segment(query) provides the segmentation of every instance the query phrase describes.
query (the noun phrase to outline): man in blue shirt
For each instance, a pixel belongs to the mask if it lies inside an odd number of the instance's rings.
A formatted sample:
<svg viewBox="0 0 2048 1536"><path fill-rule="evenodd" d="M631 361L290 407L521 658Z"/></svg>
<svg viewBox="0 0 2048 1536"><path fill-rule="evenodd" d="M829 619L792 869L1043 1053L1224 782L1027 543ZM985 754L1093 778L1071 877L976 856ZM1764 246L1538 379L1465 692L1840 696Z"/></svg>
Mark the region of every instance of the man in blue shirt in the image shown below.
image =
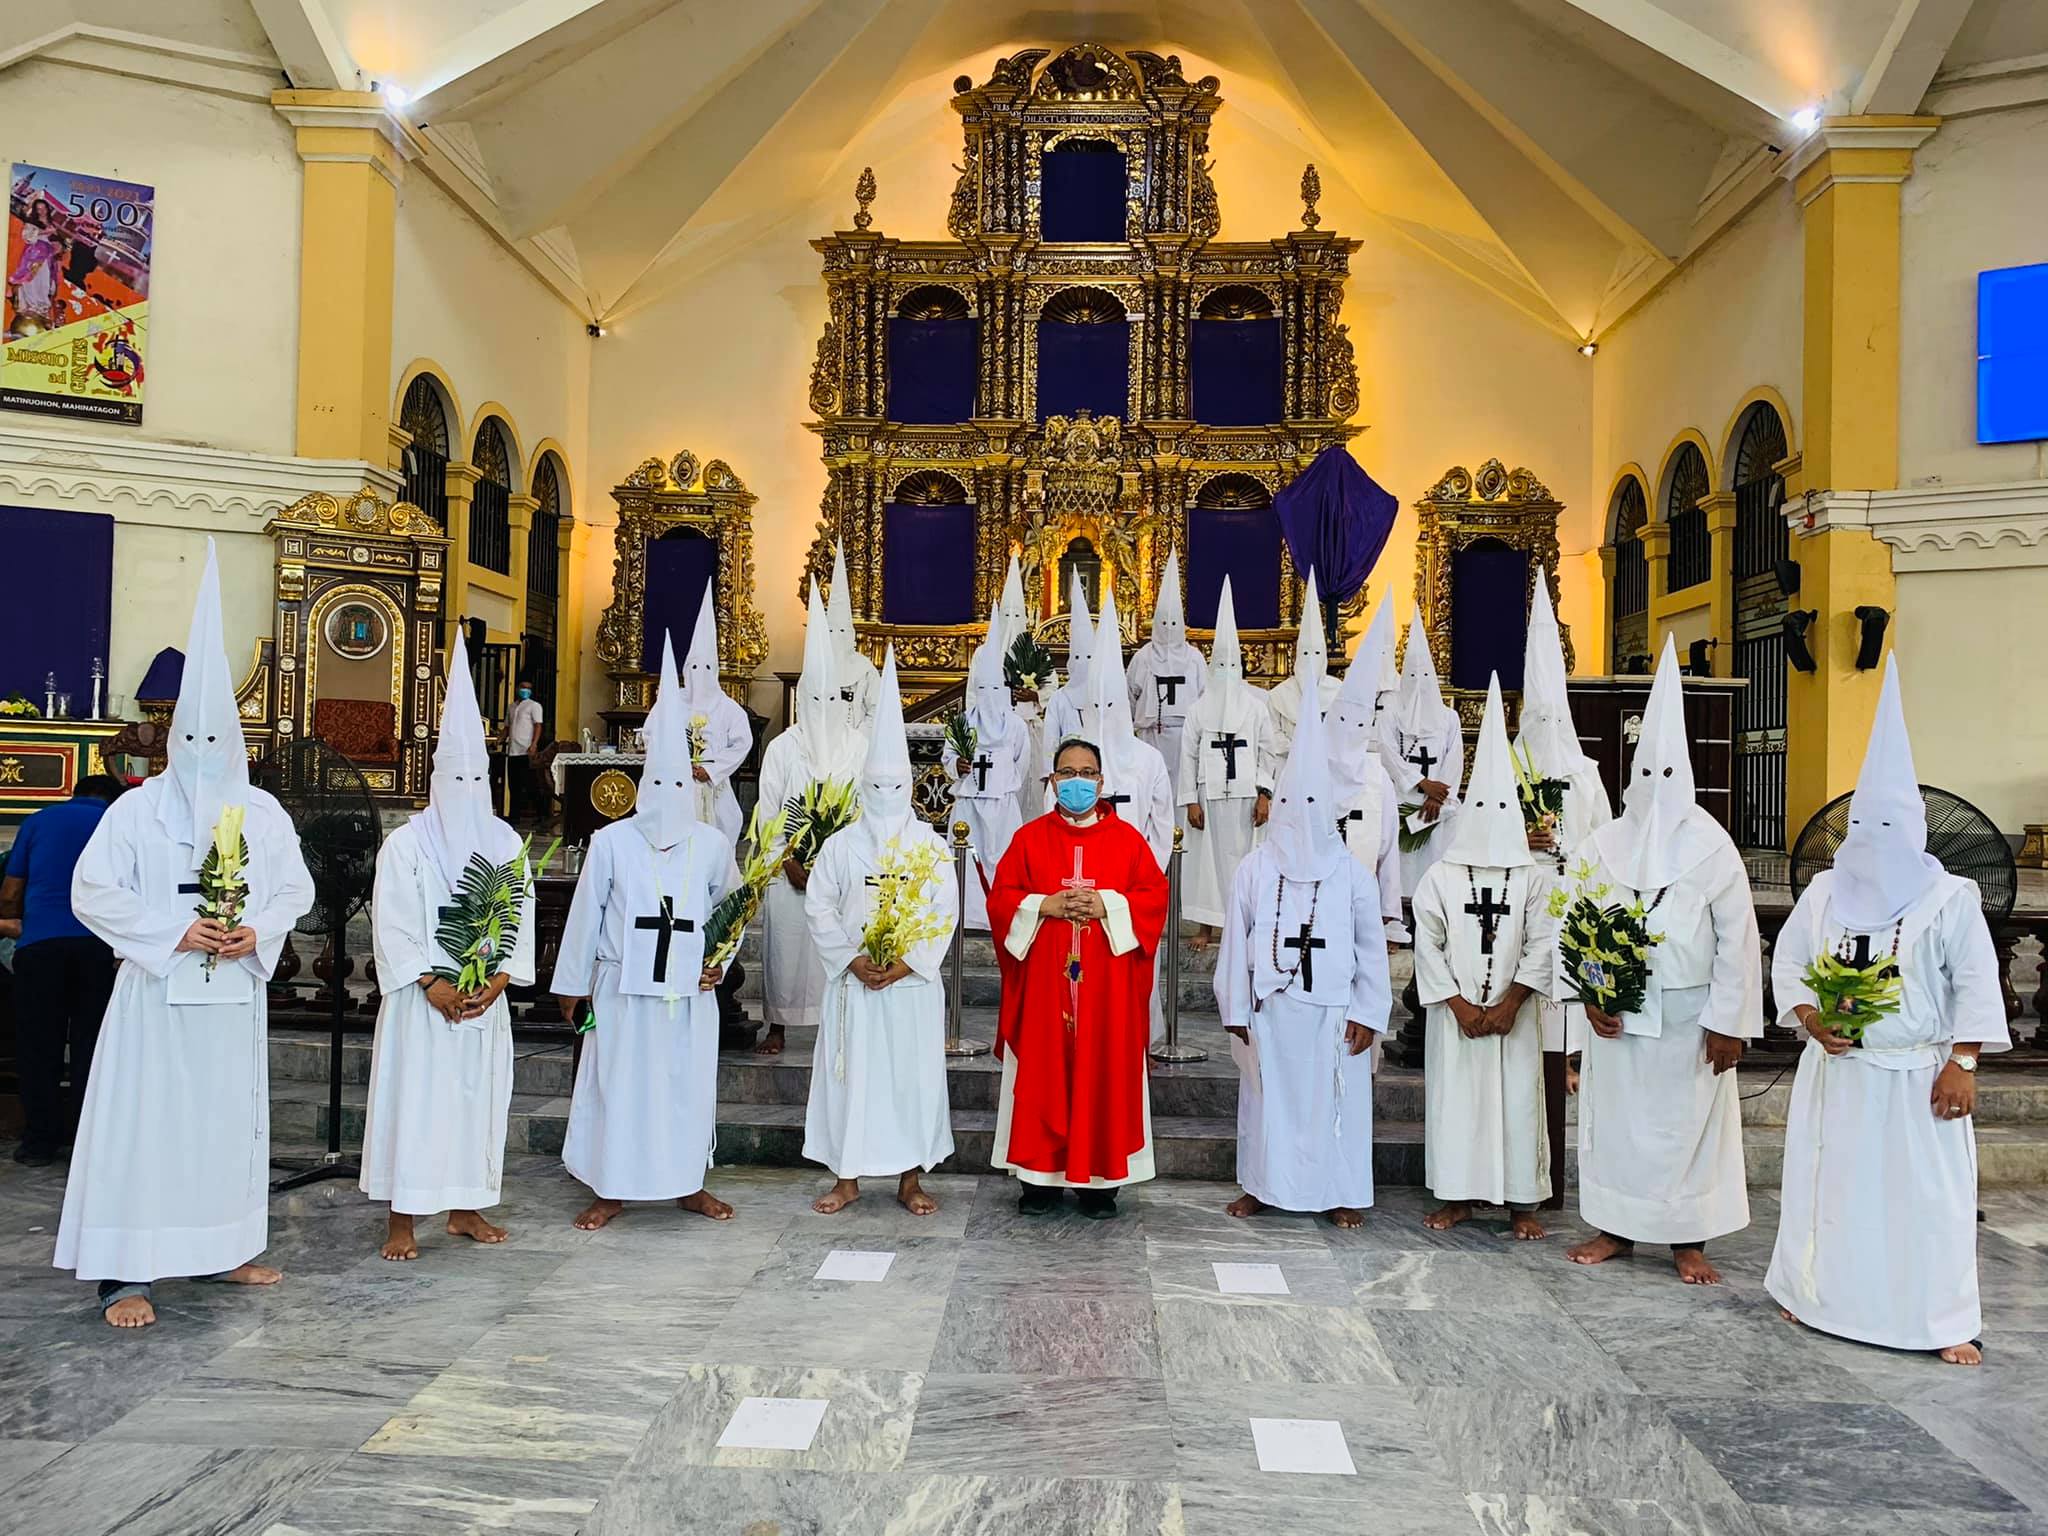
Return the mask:
<svg viewBox="0 0 2048 1536"><path fill-rule="evenodd" d="M0 918L21 921L14 962L18 1072L26 1126L14 1160L30 1166L49 1165L75 1132L97 1037L115 978L116 964L111 950L74 917L70 903L73 869L107 806L125 787L110 775L81 778L70 800L33 813L20 826L0 883ZM70 1068L68 1093L65 1088L67 1048Z"/></svg>

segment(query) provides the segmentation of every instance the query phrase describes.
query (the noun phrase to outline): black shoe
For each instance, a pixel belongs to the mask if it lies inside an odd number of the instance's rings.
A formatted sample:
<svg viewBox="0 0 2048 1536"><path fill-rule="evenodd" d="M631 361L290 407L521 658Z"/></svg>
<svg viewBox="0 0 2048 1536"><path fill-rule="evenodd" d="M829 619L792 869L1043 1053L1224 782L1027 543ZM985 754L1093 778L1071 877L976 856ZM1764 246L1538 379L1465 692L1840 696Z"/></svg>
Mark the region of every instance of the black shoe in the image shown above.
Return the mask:
<svg viewBox="0 0 2048 1536"><path fill-rule="evenodd" d="M30 1167L44 1167L53 1164L56 1156L54 1150L44 1145L23 1141L17 1148L13 1156L15 1163Z"/></svg>
<svg viewBox="0 0 2048 1536"><path fill-rule="evenodd" d="M1059 1188L1025 1184L1022 1189L1018 1203L1020 1213L1026 1215L1045 1215L1056 1211L1062 1205L1063 1195Z"/></svg>
<svg viewBox="0 0 2048 1536"><path fill-rule="evenodd" d="M1114 1218L1117 1214L1116 1193L1115 1189L1101 1190L1082 1190L1077 1197L1080 1213L1091 1220L1106 1220Z"/></svg>

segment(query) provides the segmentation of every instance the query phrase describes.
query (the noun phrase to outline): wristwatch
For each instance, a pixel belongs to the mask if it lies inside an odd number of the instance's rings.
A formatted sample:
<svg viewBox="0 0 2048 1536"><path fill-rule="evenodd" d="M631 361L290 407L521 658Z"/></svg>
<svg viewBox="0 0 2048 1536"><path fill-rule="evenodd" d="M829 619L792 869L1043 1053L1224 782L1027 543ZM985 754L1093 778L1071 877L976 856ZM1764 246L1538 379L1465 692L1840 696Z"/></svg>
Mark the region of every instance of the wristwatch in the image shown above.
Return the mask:
<svg viewBox="0 0 2048 1536"><path fill-rule="evenodd" d="M1951 1055L1950 1062L1966 1072L1974 1074L1978 1069L1978 1059L1974 1056L1966 1057L1959 1055Z"/></svg>

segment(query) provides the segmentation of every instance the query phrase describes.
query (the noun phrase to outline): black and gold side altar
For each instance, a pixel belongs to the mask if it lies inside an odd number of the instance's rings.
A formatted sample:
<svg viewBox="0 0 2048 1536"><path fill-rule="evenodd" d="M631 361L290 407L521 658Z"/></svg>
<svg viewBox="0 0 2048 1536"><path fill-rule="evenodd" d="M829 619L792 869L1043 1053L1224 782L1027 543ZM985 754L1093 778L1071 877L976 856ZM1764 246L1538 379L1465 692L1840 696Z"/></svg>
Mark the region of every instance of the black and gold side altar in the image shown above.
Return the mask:
<svg viewBox="0 0 2048 1536"><path fill-rule="evenodd" d="M1223 242L1209 158L1210 121L1222 103L1216 78L1186 79L1177 58L1082 44L1059 53L1031 48L998 61L985 83L959 78L951 104L964 123L963 157L943 239L901 239L874 228L875 177L861 173L852 228L815 240L830 301L808 393L828 481L798 595L829 575L834 540L844 541L856 631L872 658L892 642L909 701L961 678L1014 552L1023 566L1029 617L1058 639L1071 575L1079 575L1098 607L1102 586L1113 588L1131 639L1143 638L1169 547L1180 549L1190 628L1210 631L1221 574L1231 573L1248 674L1266 682L1288 671L1302 593L1271 510L1273 495L1325 447L1355 435L1359 394L1353 344L1338 317L1354 241L1319 228L1315 168L1302 176L1303 226L1265 241Z"/></svg>
<svg viewBox="0 0 2048 1536"><path fill-rule="evenodd" d="M113 740L126 728L123 722L0 715L0 826L12 826L43 806L69 798L80 778L109 771L106 756Z"/></svg>
<svg viewBox="0 0 2048 1536"><path fill-rule="evenodd" d="M702 462L686 449L667 461L648 457L611 491L620 512L616 529L612 599L600 618L595 645L613 686L610 706L602 712L612 744L622 745L646 717L656 691L660 633L665 625L677 644L679 664L691 631L684 618L693 619L707 576L715 582L722 687L745 707L749 682L768 651L764 620L755 604L751 516L756 498L724 459Z"/></svg>

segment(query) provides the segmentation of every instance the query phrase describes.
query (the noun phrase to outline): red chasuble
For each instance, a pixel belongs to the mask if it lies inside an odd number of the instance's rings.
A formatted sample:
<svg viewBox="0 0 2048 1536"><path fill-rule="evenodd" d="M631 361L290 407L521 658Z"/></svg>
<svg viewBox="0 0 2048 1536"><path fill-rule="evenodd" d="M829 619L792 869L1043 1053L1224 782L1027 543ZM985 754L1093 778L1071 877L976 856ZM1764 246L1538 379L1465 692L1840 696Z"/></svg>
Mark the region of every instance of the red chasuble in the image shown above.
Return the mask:
<svg viewBox="0 0 2048 1536"><path fill-rule="evenodd" d="M1078 828L1055 812L1028 823L1014 836L997 869L987 903L1003 981L997 1054L1013 1053L1016 1065L1008 1160L1017 1166L1079 1182L1126 1179L1130 1157L1143 1146L1145 1076L1155 952L1165 923L1168 883L1143 835L1109 808L1089 827ZM1079 931L1065 919L1041 920L1025 958L1019 962L1002 943L1026 897L1059 893L1075 881L1077 852L1080 879L1099 890L1120 892L1127 901L1138 948L1113 956L1102 922L1089 923Z"/></svg>

